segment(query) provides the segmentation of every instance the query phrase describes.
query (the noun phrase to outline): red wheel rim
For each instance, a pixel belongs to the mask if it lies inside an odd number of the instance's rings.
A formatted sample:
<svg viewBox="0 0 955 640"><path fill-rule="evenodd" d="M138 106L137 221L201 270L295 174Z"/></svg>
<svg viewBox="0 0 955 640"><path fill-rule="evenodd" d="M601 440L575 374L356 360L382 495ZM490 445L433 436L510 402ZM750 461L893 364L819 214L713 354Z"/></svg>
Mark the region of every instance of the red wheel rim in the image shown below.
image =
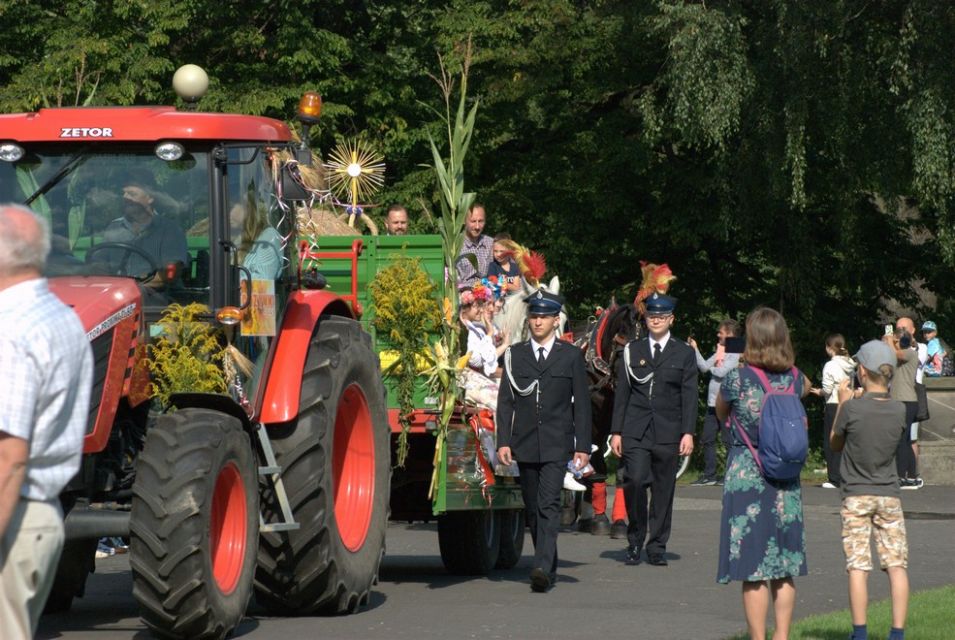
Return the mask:
<svg viewBox="0 0 955 640"><path fill-rule="evenodd" d="M344 391L339 401L336 416L334 436L333 470L334 509L340 537L345 548L354 552L361 548L366 538L372 516L375 487L375 457L373 423L364 393L357 384L351 384Z"/></svg>
<svg viewBox="0 0 955 640"><path fill-rule="evenodd" d="M225 594L229 594L236 588L244 563L246 548L247 526L247 505L245 488L239 471L234 463L230 462L220 470L214 489L211 512L210 539L213 574L219 589Z"/></svg>

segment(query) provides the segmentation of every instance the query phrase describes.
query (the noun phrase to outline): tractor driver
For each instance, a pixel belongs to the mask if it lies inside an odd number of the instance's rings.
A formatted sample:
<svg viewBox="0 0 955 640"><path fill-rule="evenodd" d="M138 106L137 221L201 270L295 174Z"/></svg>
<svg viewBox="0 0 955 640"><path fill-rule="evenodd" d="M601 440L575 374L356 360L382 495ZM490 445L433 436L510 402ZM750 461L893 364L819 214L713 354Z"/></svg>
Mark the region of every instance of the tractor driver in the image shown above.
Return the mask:
<svg viewBox="0 0 955 640"><path fill-rule="evenodd" d="M112 266L125 262L124 274L132 276L147 276L156 266L160 269L143 284L154 289L164 288L167 283L180 275L189 264L189 256L184 232L176 222L158 213L154 208L155 197L145 180L134 177L125 181L122 190L122 216L110 222L103 232L103 241L130 244L152 257L153 266L139 253L127 252L118 248L107 252ZM169 265L175 265L174 278L169 278L166 272Z"/></svg>

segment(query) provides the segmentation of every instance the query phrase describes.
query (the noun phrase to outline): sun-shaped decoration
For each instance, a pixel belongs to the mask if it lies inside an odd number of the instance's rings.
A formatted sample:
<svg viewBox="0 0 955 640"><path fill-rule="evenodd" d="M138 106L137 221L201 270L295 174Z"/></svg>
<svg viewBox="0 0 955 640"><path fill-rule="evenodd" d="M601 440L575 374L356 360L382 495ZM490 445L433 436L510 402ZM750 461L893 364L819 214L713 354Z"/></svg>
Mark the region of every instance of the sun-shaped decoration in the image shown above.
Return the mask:
<svg viewBox="0 0 955 640"><path fill-rule="evenodd" d="M372 148L370 144L359 139L342 141L329 154L329 161L325 163L329 178L329 187L339 199L351 203L346 209L348 216L348 224L353 227L356 216L364 215L359 202L368 199L383 185L385 166L382 155Z"/></svg>

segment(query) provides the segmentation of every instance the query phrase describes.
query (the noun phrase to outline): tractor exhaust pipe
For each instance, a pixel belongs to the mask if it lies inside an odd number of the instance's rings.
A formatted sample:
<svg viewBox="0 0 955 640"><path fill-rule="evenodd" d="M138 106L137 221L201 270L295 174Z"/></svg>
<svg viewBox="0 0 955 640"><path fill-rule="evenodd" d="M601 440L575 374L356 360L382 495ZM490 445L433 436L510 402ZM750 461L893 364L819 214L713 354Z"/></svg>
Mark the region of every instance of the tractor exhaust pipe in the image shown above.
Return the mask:
<svg viewBox="0 0 955 640"><path fill-rule="evenodd" d="M130 512L102 509L94 509L78 507L71 510L66 517L64 524L66 540L87 539L97 539L103 537L128 537L130 533Z"/></svg>

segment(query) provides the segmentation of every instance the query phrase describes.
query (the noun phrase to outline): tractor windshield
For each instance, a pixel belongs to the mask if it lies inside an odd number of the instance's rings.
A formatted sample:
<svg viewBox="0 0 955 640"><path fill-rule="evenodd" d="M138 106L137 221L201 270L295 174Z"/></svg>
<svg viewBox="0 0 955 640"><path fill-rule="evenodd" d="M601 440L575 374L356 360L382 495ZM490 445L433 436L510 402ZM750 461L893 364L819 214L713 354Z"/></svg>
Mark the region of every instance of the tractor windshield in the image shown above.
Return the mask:
<svg viewBox="0 0 955 640"><path fill-rule="evenodd" d="M52 235L47 275L116 275L137 278L151 291L164 291L167 301L205 301L208 294L207 274L203 283L201 252L208 253L209 180L209 149L189 149L176 161L163 161L156 156L152 147L110 145L83 146L35 145L27 148L23 157L17 162L0 162L0 202L24 203L49 221Z"/></svg>

